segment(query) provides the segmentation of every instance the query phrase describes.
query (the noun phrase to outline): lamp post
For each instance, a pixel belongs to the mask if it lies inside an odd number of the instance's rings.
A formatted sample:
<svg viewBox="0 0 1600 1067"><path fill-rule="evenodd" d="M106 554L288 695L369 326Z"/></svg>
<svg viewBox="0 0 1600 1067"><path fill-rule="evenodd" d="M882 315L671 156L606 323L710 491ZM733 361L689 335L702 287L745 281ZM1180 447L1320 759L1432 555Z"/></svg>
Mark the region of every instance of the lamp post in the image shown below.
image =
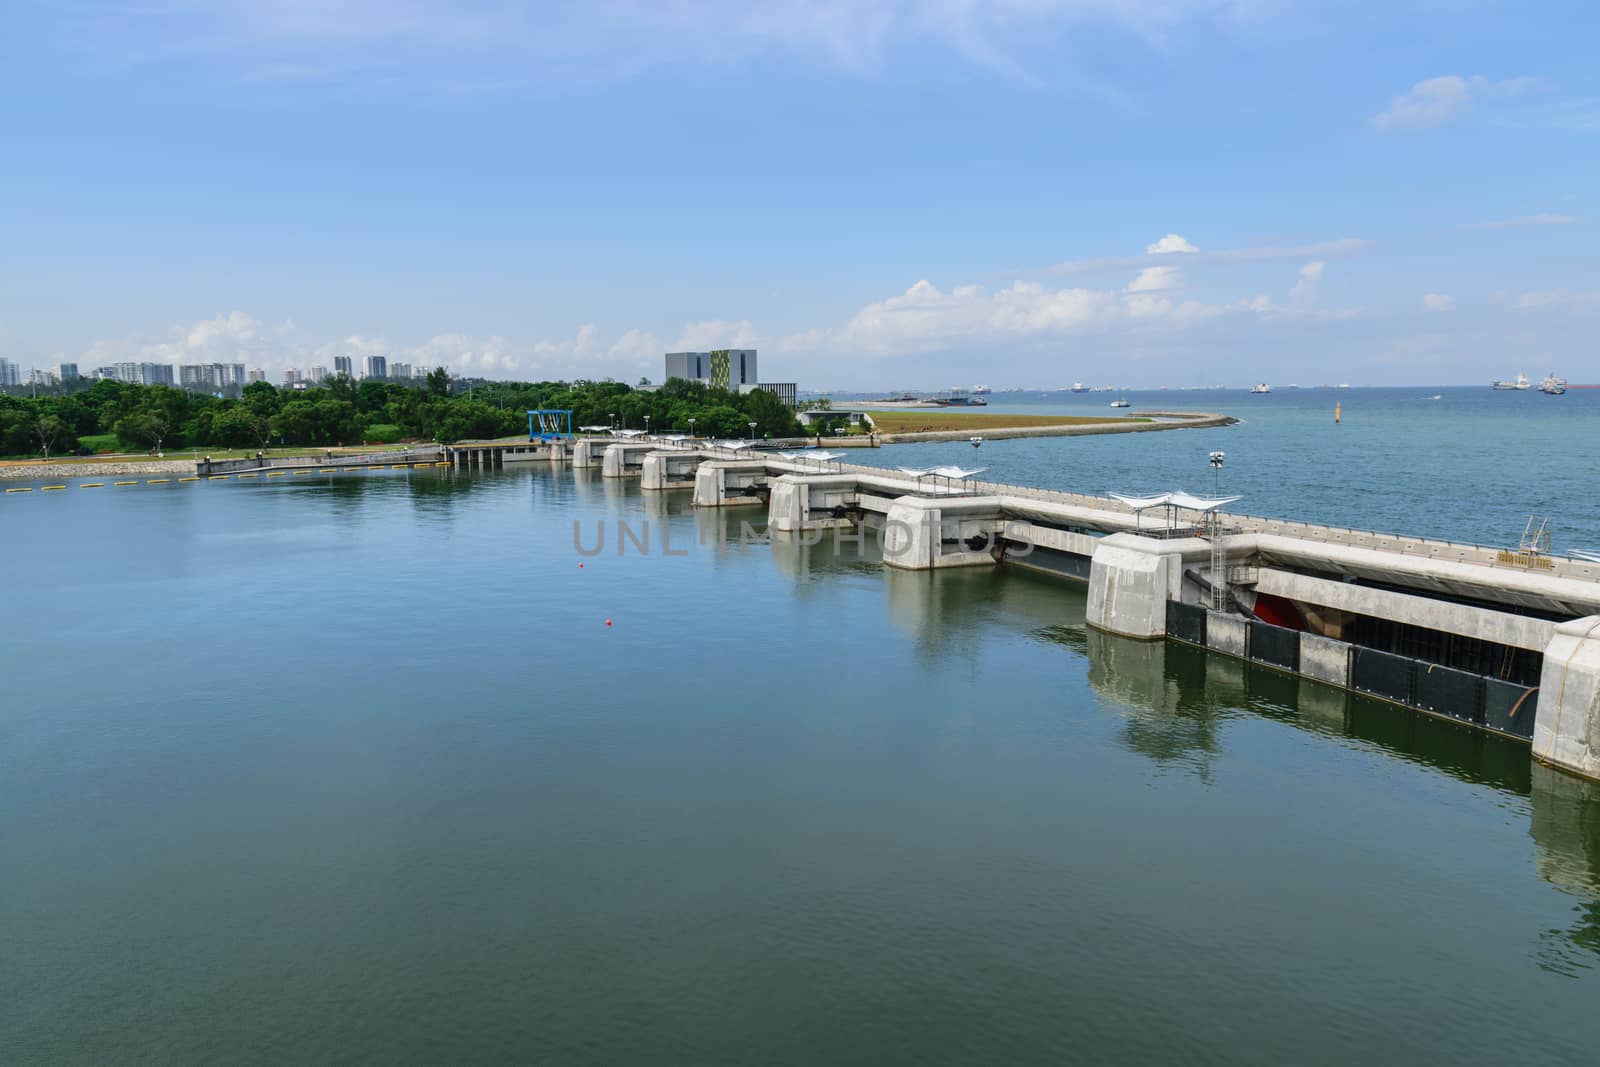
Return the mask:
<svg viewBox="0 0 1600 1067"><path fill-rule="evenodd" d="M615 430L616 428L616 413L609 413L608 416L610 429Z"/></svg>
<svg viewBox="0 0 1600 1067"><path fill-rule="evenodd" d="M690 435L692 441L694 438L694 426L696 419L690 416L687 420L690 430Z"/></svg>
<svg viewBox="0 0 1600 1067"><path fill-rule="evenodd" d="M1214 472L1214 497L1220 497L1220 472L1223 466L1225 458L1225 452L1218 450L1209 453L1209 462Z"/></svg>
<svg viewBox="0 0 1600 1067"><path fill-rule="evenodd" d="M754 443L754 435L757 424L755 421L751 421L746 424L749 428L750 434L749 440L752 448Z"/></svg>
<svg viewBox="0 0 1600 1067"><path fill-rule="evenodd" d="M647 414L643 416L644 422L644 426L647 438L649 435L649 425L651 416Z"/></svg>

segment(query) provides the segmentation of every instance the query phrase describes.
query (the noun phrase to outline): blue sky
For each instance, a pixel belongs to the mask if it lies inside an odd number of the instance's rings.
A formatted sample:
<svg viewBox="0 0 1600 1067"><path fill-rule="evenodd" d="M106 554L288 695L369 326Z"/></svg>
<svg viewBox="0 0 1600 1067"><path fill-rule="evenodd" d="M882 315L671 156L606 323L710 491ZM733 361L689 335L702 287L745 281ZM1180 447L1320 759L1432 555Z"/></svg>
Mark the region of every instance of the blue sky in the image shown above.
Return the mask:
<svg viewBox="0 0 1600 1067"><path fill-rule="evenodd" d="M814 388L1060 385L1079 379L1139 386L1253 382L1476 383L1522 370L1600 381L1600 263L1594 254L1600 97L1592 54L1600 16L1586 3L1023 0L699 3L352 0L329 3L19 1L0 40L0 353L23 364L238 360L273 371L372 352L497 377L659 377L663 350L734 345L759 346L764 377Z"/></svg>

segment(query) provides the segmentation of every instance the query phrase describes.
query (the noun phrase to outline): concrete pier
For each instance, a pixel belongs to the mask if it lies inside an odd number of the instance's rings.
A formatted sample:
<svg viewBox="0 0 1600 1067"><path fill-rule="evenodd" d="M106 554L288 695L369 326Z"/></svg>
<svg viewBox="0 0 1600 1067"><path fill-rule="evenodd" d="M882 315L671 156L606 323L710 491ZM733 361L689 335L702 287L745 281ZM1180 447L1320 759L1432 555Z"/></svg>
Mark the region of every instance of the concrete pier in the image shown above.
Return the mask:
<svg viewBox="0 0 1600 1067"><path fill-rule="evenodd" d="M1545 650L1540 682L1540 698L1533 740L1534 757L1563 769L1600 780L1600 615L1574 620L1559 625Z"/></svg>
<svg viewBox="0 0 1600 1067"><path fill-rule="evenodd" d="M692 487L695 508L763 506L774 534L794 534L851 526L877 531L884 564L898 572L984 566L1019 566L1087 583L1086 624L1092 631L1145 641L1172 639L1300 677L1306 686L1329 686L1532 742L1534 755L1554 766L1600 780L1600 564L1557 557L1535 557L1487 547L1227 514L1210 527L1151 527L1116 499L967 480L921 478L898 471L738 448L664 446L657 443L578 439L571 450L574 467L599 465L611 480L635 476L652 492Z"/></svg>

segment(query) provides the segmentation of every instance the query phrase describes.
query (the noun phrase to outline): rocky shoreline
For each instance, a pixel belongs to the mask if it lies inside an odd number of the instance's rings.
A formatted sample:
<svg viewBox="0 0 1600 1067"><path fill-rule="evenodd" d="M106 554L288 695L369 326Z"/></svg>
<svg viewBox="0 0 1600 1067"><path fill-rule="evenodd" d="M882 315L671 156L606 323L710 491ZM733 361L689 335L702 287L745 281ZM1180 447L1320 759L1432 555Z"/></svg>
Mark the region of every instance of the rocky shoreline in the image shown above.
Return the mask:
<svg viewBox="0 0 1600 1067"><path fill-rule="evenodd" d="M195 463L191 460L149 460L151 461L51 462L0 464L0 480L80 479L136 475L192 475L195 471Z"/></svg>

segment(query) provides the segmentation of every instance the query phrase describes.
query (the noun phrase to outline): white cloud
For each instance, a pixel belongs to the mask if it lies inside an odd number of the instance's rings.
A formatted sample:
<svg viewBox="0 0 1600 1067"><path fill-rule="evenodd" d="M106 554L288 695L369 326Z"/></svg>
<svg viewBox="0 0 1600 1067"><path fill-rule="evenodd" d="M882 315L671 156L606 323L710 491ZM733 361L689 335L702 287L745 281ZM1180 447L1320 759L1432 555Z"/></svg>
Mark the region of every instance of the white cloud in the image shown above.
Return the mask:
<svg viewBox="0 0 1600 1067"><path fill-rule="evenodd" d="M1176 288L1181 280L1181 272L1177 267L1162 266L1146 268L1139 273L1127 287L1126 292L1134 293L1158 291Z"/></svg>
<svg viewBox="0 0 1600 1067"><path fill-rule="evenodd" d="M1493 82L1482 76L1445 75L1420 81L1408 93L1394 98L1388 108L1371 119L1371 126L1380 130L1417 129L1438 125L1463 115L1478 100L1519 95L1538 84L1535 78L1517 78Z"/></svg>
<svg viewBox="0 0 1600 1067"><path fill-rule="evenodd" d="M792 57L851 72L873 73L901 51L931 43L960 62L1027 84L1042 81L1024 61L1035 55L1054 83L1117 104L1121 94L1039 46L1074 31L1119 33L1165 52L1197 34L1267 20L1258 5L1237 0L1166 0L1159 4L1109 0L964 0L916 4L900 0L802 0L761 4L732 0L701 0L695 3L642 3L630 0L350 0L321 4L300 0L167 0L157 5L98 5L85 14L59 15L60 39L93 56L104 70L221 68L240 80L271 85L352 81L419 84L444 90L495 90L547 84L620 80L672 63L736 65L764 56Z"/></svg>
<svg viewBox="0 0 1600 1067"><path fill-rule="evenodd" d="M1499 229L1532 226L1576 224L1579 220L1573 216L1551 213L1538 213L1531 215L1514 217L1501 220L1466 224L1465 229Z"/></svg>
<svg viewBox="0 0 1600 1067"><path fill-rule="evenodd" d="M1586 292L1576 292L1565 288L1555 290L1531 291L1520 294L1513 302L1513 307L1517 309L1539 309L1600 303L1600 291Z"/></svg>
<svg viewBox="0 0 1600 1067"><path fill-rule="evenodd" d="M611 345L606 354L610 357L635 361L639 360L659 358L666 350L654 334L636 329L629 329Z"/></svg>
<svg viewBox="0 0 1600 1067"><path fill-rule="evenodd" d="M1146 247L1146 254L1190 253L1190 254L1199 252L1198 248L1180 235L1170 233Z"/></svg>
<svg viewBox="0 0 1600 1067"><path fill-rule="evenodd" d="M1299 279L1290 292L1290 305L1296 308L1306 308L1315 303L1323 274L1326 266L1325 261L1317 260L1303 265L1298 271Z"/></svg>
<svg viewBox="0 0 1600 1067"><path fill-rule="evenodd" d="M1422 296L1422 305L1424 310L1428 312L1448 312L1455 310L1455 302L1452 296L1443 294L1429 293Z"/></svg>
<svg viewBox="0 0 1600 1067"><path fill-rule="evenodd" d="M1065 261L1048 268L1048 273L1090 273L1131 268L1142 269L1148 265L1150 255L1183 254L1183 265L1238 264L1315 257L1329 257L1350 254L1366 249L1371 243L1365 239L1349 237L1297 246L1265 246L1203 251L1190 245L1187 251L1175 247L1162 251L1159 247L1175 238L1187 245L1186 241L1176 235L1171 235L1149 246L1145 255L1108 257Z"/></svg>
<svg viewBox="0 0 1600 1067"><path fill-rule="evenodd" d="M752 347L755 337L752 325L748 320L729 321L725 320L704 320L686 324L671 350L676 351L700 351L721 348L739 348Z"/></svg>

